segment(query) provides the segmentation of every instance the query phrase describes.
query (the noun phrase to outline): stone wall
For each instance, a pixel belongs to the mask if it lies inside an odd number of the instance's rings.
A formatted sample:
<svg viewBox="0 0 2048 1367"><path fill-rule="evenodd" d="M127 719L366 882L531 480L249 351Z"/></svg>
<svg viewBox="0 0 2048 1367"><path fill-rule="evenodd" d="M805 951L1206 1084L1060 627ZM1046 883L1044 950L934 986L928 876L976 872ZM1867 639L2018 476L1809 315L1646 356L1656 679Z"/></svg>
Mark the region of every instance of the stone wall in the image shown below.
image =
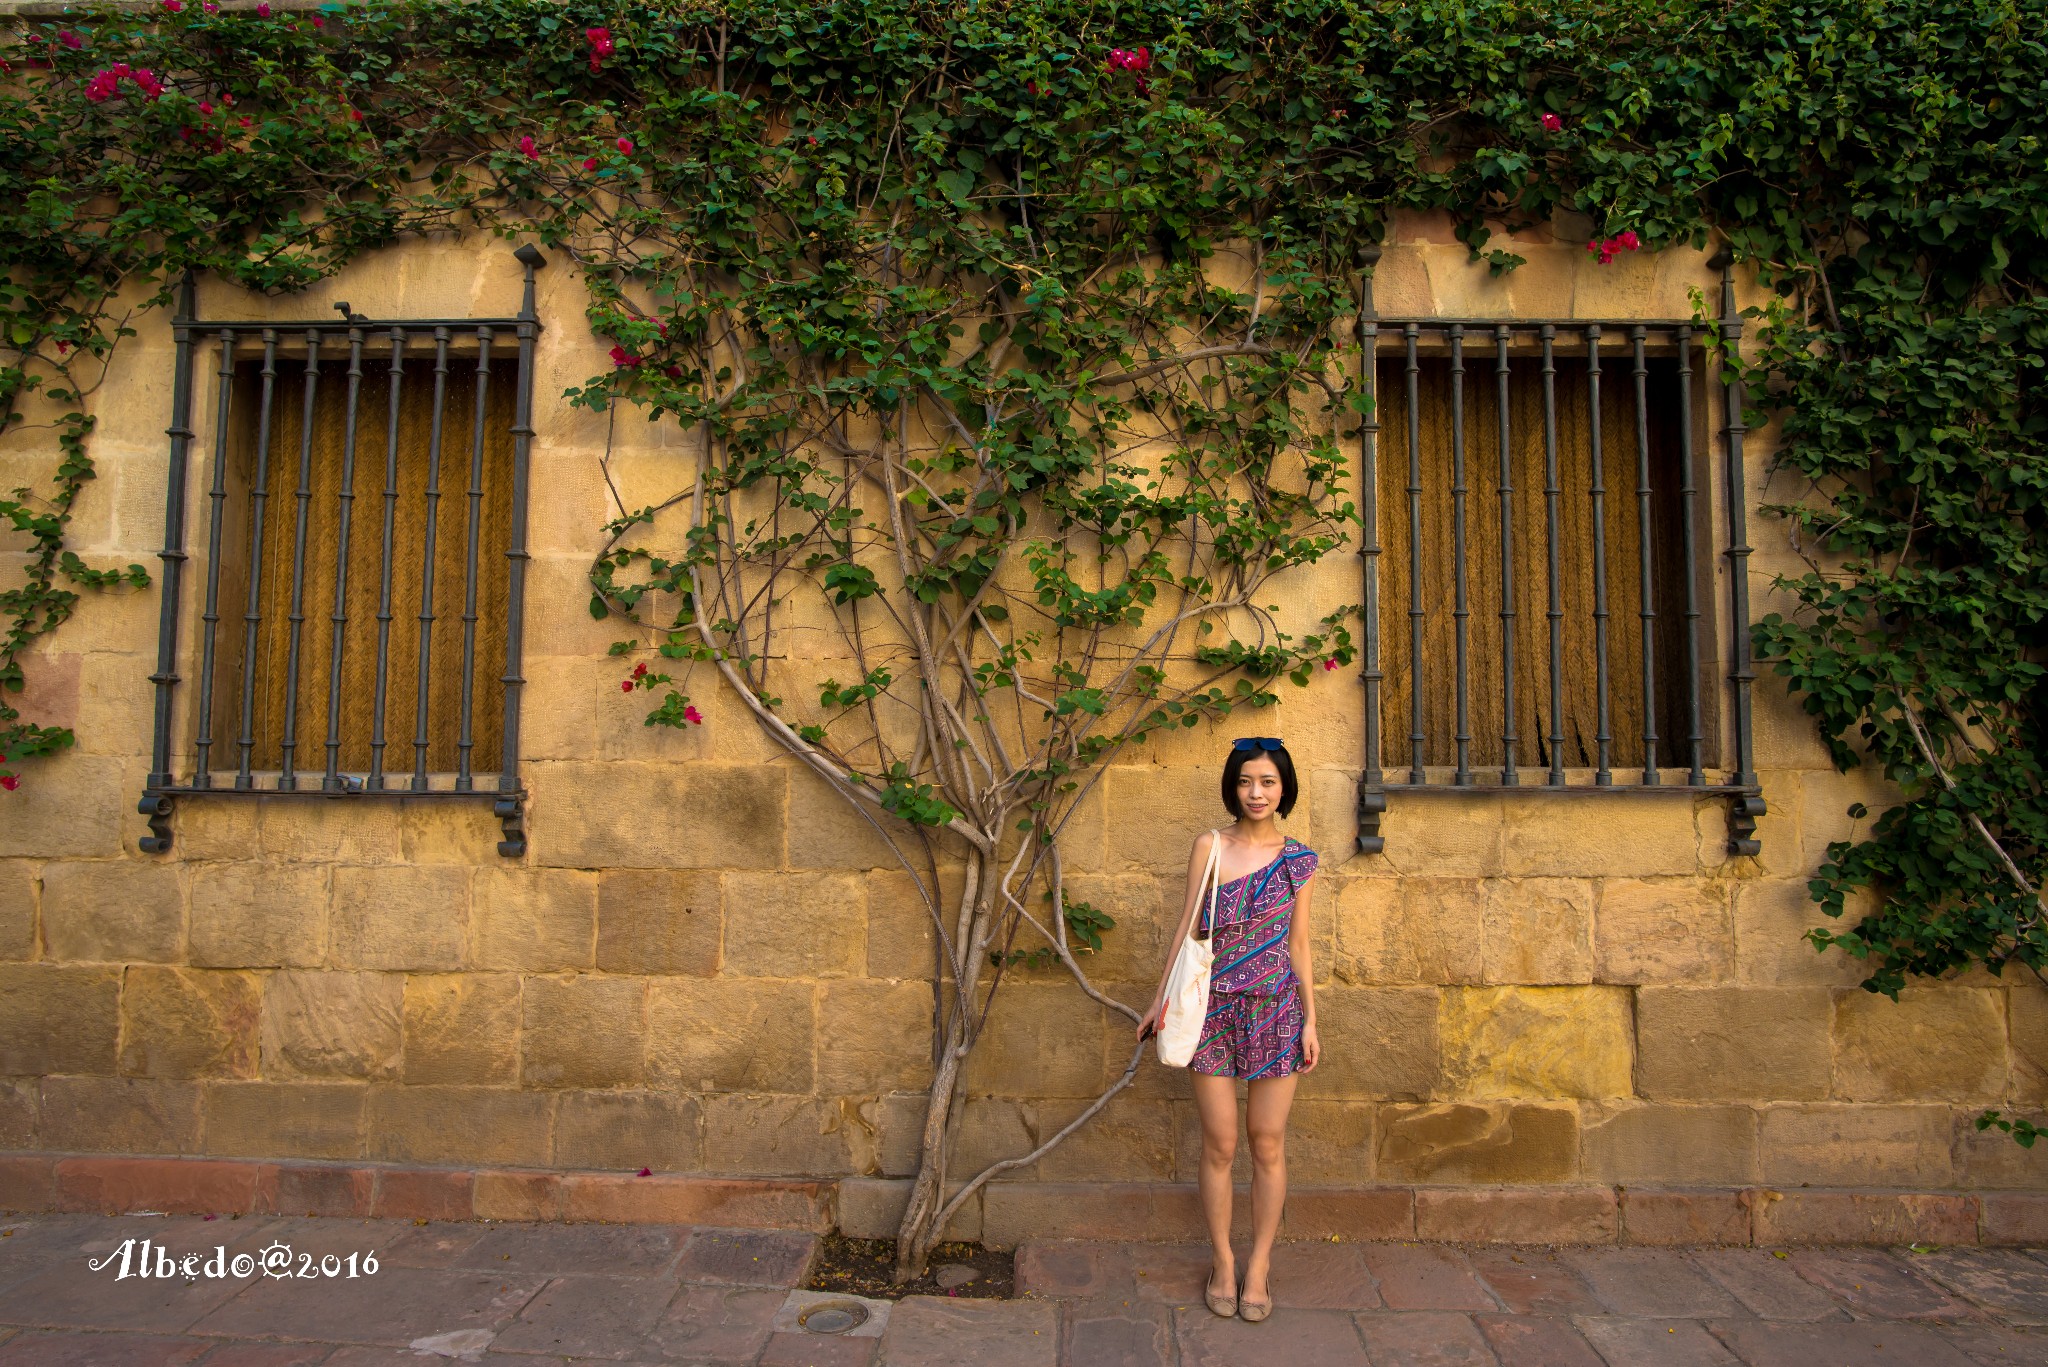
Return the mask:
<svg viewBox="0 0 2048 1367"><path fill-rule="evenodd" d="M619 632L588 619L584 576L607 505L602 418L542 402L535 418L524 752L531 848L504 860L487 805L279 797L181 802L169 856L140 854L159 590L96 596L29 661L28 715L78 728L77 750L26 766L22 790L0 798L0 1151L47 1154L187 1155L489 1169L637 1171L728 1177L899 1178L911 1171L927 1063L929 932L876 837L700 673L701 730L644 728L603 649ZM2034 1189L2048 1187L2048 1158L1970 1124L1985 1105L2036 1112L2048 1097L2048 993L1979 974L1884 1000L1859 990L1859 966L1808 946L1805 876L1881 786L1834 772L1802 713L1767 679L1756 693L1762 856L1728 858L1724 804L1673 794L1452 794L1392 801L1384 856L1353 854L1363 730L1353 676L1321 676L1258 726L1288 736L1306 788L1288 829L1322 853L1313 908L1325 1064L1300 1087L1289 1155L1302 1186ZM1192 835L1225 819L1214 799L1220 744L1207 730L1126 757L1068 829L1069 888L1118 918L1094 975L1122 1000L1142 1005L1156 981ZM1468 263L1442 220L1399 219L1376 280L1382 314L1622 318L1688 316L1686 285L1715 286L1698 253L1625 256L1606 268L1539 231L1515 243L1530 262L1500 281ZM1067 1121L1124 1066L1131 1033L1052 972L1017 970L974 1067L956 1174L1023 1151ZM94 563L149 562L161 545L172 342L159 314L143 319L94 399L100 476L82 499L74 543ZM505 313L517 305L517 269L501 246L439 241L384 252L302 298L264 302L205 285L205 316L319 316L341 297L372 317ZM1024 1184L1191 1182L1197 1135L1185 1076L1147 1063L1137 1083L1067 1145L1005 1179ZM607 365L568 267L543 271L538 395L554 394ZM680 437L647 428L611 448L611 473L626 492L679 486ZM1754 612L1769 611L1771 575L1797 566L1778 524L1752 520ZM1355 598L1359 560L1345 552L1294 588L1317 604ZM0 484L29 483L49 459L29 432L0 445ZM1770 498L1767 432L1752 440L1748 486L1756 503ZM0 574L19 564L18 544L0 540Z"/></svg>

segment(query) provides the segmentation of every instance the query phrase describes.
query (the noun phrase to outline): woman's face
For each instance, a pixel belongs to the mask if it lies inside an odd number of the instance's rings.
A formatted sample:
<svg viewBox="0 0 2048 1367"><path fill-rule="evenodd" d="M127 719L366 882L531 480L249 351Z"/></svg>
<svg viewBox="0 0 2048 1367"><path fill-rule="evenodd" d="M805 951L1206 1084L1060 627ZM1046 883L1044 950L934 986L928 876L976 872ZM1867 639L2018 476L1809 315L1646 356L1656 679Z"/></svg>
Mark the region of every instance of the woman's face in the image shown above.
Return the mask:
<svg viewBox="0 0 2048 1367"><path fill-rule="evenodd" d="M1247 819L1257 821L1276 811L1283 792L1283 785L1278 768L1271 759L1261 755L1244 763L1238 774L1236 793L1239 809Z"/></svg>

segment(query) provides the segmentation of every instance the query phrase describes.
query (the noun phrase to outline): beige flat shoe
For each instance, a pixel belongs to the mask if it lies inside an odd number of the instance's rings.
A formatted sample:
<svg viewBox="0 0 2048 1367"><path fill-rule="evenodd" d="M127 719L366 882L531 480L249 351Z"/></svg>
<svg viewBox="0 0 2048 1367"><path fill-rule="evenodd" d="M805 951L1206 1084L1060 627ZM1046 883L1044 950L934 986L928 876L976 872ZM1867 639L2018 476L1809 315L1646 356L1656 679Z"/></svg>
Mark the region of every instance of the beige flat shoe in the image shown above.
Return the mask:
<svg viewBox="0 0 2048 1367"><path fill-rule="evenodd" d="M1269 1300L1262 1302L1256 1302L1243 1298L1240 1290L1240 1299L1238 1309L1239 1316L1245 1321L1255 1323L1265 1320L1269 1315L1273 1307L1271 1299L1270 1274L1269 1275Z"/></svg>
<svg viewBox="0 0 2048 1367"><path fill-rule="evenodd" d="M1238 1312L1238 1302L1235 1295L1227 1296L1220 1295L1209 1289L1210 1282L1205 1280L1205 1298L1208 1308L1215 1314L1221 1317L1232 1317ZM1211 1276L1212 1282L1214 1269L1212 1265Z"/></svg>

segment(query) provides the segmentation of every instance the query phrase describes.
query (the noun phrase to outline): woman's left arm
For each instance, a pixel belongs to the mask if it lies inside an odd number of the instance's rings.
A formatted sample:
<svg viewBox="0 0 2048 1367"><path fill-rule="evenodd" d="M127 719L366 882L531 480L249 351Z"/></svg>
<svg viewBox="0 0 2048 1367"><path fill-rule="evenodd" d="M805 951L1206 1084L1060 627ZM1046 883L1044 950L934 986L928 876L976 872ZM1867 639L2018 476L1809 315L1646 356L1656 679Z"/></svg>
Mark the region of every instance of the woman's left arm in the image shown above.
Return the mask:
<svg viewBox="0 0 2048 1367"><path fill-rule="evenodd" d="M1297 886L1288 939L1290 961L1298 981L1304 1015L1303 1039L1304 1071L1312 1070L1317 1065L1320 1053L1313 983L1314 975L1311 950L1312 893L1316 887L1312 870L1307 879Z"/></svg>

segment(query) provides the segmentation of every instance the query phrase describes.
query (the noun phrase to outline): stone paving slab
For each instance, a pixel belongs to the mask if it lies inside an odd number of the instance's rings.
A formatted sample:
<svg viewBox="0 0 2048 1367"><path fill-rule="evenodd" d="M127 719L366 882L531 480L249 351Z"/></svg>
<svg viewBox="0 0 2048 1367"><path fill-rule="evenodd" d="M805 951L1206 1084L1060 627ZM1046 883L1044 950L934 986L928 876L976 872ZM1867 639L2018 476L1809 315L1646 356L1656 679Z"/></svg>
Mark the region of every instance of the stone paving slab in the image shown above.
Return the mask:
<svg viewBox="0 0 2048 1367"><path fill-rule="evenodd" d="M1962 1367L2048 1363L2048 1259L2038 1250L1969 1248L1922 1253L1884 1249L1570 1248L1302 1241L1275 1248L1273 1316L1258 1325L1212 1315L1200 1300L1210 1254L1202 1243L1037 1242L1018 1251L1017 1300L913 1296L895 1304L879 1337L847 1338L776 1331L776 1316L817 1255L813 1234L668 1225L533 1224L280 1217L228 1219L52 1216L0 1221L0 1290L0 1367L419 1367L466 1361L493 1367L1318 1367ZM87 1265L143 1237L177 1255L285 1247L312 1262L377 1249L381 1267L373 1277L123 1278ZM432 1343L461 1356L421 1356Z"/></svg>

